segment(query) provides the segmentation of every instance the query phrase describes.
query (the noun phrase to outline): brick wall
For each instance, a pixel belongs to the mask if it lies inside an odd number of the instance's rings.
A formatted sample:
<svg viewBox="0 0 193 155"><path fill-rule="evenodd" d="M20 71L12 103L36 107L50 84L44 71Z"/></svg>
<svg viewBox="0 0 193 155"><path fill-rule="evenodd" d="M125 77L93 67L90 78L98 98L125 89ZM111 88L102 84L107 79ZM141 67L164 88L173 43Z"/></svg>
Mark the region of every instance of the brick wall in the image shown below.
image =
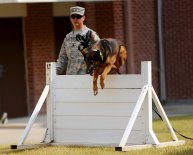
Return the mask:
<svg viewBox="0 0 193 155"><path fill-rule="evenodd" d="M124 43L125 43L125 38L124 27L125 29L124 24L124 6L123 8L124 2L120 0L116 0L118 1L113 1L112 3L113 7L112 5L113 9L112 7L113 14L112 18L113 22L112 24L114 31L114 36L117 40L118 39Z"/></svg>
<svg viewBox="0 0 193 155"><path fill-rule="evenodd" d="M94 2L86 3L80 2L76 4L83 7L85 7L86 13L86 25L94 30L99 34L100 38L114 37L113 20L113 11L112 2Z"/></svg>
<svg viewBox="0 0 193 155"><path fill-rule="evenodd" d="M27 4L27 17L24 18L25 43L26 49L27 62L28 90L28 94L29 112L31 112L34 108L34 107L38 100L45 85L45 62L55 61L54 60L54 40L53 23L52 4L50 3L42 3L40 4L37 3L33 4ZM42 110L45 111L45 108Z"/></svg>
<svg viewBox="0 0 193 155"><path fill-rule="evenodd" d="M95 3L84 3L84 5L81 5L86 8L85 14L86 18L85 23L87 26L95 31L96 31L97 27L96 29L96 19L97 21L96 17L96 13L95 9L96 11Z"/></svg>
<svg viewBox="0 0 193 155"><path fill-rule="evenodd" d="M123 1L119 0L118 1L110 2L92 2L86 3L80 2L76 4L83 7L85 7L86 11L86 25L94 30L98 33L101 38L107 38L109 37L116 38L124 42L124 37L123 10Z"/></svg>
<svg viewBox="0 0 193 155"><path fill-rule="evenodd" d="M135 73L139 73L140 71L141 61L152 61L152 69L153 81L153 85L157 93L159 94L159 79L158 74L159 76L158 68L159 70L158 59L158 54L159 56L158 49L158 44L157 39L158 35L157 28L156 5L156 1L152 0L130 0L130 2L131 8L130 6L132 32L132 41L133 45L132 46L134 62L134 69ZM127 28L130 29L130 27Z"/></svg>
<svg viewBox="0 0 193 155"><path fill-rule="evenodd" d="M113 22L112 24L114 32L114 38L115 38L121 41L126 48L125 36L124 27L125 29L124 20L124 6L123 8L124 2L120 0L116 0L118 1L113 1L112 3L113 19L112 17ZM126 70L127 63L126 61L125 65L120 68L120 73L127 73L127 68Z"/></svg>
<svg viewBox="0 0 193 155"><path fill-rule="evenodd" d="M166 64L167 94L169 100L184 99L193 99L193 42L192 44L193 36L193 0L163 0L163 4L164 36L164 42L165 60Z"/></svg>

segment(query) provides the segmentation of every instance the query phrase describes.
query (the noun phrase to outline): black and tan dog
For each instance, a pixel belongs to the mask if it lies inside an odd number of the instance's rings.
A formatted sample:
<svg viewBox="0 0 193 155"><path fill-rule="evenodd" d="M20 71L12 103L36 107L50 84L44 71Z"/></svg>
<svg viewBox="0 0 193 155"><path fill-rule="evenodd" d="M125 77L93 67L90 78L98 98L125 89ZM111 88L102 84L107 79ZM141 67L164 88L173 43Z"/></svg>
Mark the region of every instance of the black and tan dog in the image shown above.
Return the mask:
<svg viewBox="0 0 193 155"><path fill-rule="evenodd" d="M108 39L102 39L97 42L93 44L91 48L84 48L80 50L83 55L86 62L87 68L87 73L93 76L93 89L94 95L97 95L98 93L97 80L99 75L101 75L100 78L100 84L102 89L104 89L105 85L104 81L107 75L108 74L112 74L119 73L119 69L125 62L127 58L127 52L125 48L121 43L121 42L115 39L111 38L106 38ZM89 31L86 36L86 39L89 43L89 37L91 37L91 35ZM79 41L82 39L78 39Z"/></svg>

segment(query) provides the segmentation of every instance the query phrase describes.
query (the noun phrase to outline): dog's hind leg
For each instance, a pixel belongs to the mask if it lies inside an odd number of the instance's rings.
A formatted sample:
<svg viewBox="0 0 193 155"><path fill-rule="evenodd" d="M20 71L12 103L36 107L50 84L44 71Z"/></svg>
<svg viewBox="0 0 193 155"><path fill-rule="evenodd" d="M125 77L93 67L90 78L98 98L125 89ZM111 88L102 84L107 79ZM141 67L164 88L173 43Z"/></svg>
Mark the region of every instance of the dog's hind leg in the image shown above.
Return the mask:
<svg viewBox="0 0 193 155"><path fill-rule="evenodd" d="M125 64L127 57L127 52L124 46L121 46L120 49L118 57L119 59L119 67Z"/></svg>

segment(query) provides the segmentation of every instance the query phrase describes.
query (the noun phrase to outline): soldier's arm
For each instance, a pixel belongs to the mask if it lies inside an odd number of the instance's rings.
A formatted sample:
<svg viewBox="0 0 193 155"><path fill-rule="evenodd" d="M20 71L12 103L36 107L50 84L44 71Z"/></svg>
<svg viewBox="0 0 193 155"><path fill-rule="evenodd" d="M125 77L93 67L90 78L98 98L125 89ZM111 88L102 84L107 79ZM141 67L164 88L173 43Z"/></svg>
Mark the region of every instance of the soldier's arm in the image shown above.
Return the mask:
<svg viewBox="0 0 193 155"><path fill-rule="evenodd" d="M100 40L99 36L96 32L92 31L92 36L91 36L94 43Z"/></svg>
<svg viewBox="0 0 193 155"><path fill-rule="evenodd" d="M56 69L56 73L59 75L63 74L66 69L68 61L68 58L66 53L65 42L65 38L64 41L61 47L59 55L57 60Z"/></svg>

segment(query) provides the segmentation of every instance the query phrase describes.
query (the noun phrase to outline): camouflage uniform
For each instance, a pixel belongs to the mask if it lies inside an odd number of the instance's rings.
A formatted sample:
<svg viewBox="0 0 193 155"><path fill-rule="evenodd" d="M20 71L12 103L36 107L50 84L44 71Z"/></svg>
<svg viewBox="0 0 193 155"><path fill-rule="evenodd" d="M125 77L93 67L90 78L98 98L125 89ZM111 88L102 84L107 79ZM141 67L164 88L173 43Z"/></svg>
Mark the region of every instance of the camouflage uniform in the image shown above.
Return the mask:
<svg viewBox="0 0 193 155"><path fill-rule="evenodd" d="M59 56L57 60L57 63L56 68L57 74L66 74L71 75L86 74L86 64L84 60L84 58L82 54L78 49L78 47L80 44L81 43L76 40L76 35L79 34L84 36L90 30L92 31L92 39L91 44L92 44L100 39L99 38L98 35L94 31L84 26L84 28L79 31L72 31L68 34L66 36L62 45ZM64 73L65 72L67 73Z"/></svg>

